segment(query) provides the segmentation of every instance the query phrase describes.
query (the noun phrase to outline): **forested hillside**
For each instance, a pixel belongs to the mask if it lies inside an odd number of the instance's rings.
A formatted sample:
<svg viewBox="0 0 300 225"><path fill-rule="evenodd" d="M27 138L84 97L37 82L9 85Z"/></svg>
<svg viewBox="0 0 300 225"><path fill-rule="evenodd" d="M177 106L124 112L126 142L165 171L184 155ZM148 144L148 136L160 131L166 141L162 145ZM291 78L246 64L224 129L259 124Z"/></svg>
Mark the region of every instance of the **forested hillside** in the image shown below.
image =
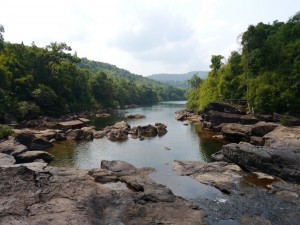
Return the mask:
<svg viewBox="0 0 300 225"><path fill-rule="evenodd" d="M258 23L257 25L250 25L247 30L241 35L241 51L233 51L227 61L224 62L224 57L220 55L213 55L211 61L211 69L207 79L194 79L194 84L188 95L188 107L200 109L212 101L223 101L231 99L243 99L247 101L250 110L254 112L259 112L270 113L274 112L300 114L300 11L286 22L281 22L275 21L271 24Z"/></svg>
<svg viewBox="0 0 300 225"><path fill-rule="evenodd" d="M75 55L70 54L71 48L64 43L52 43L44 48L38 47L33 43L30 47L23 44L12 44L3 40L4 28L0 24L0 122L13 119L21 120L34 118L41 115L58 115L66 113L105 107L115 107L119 105L134 104L149 104L164 100L179 100L183 99L184 92L180 89L165 85L148 79L141 76L137 76L109 64L101 63L84 59L80 59Z"/></svg>
<svg viewBox="0 0 300 225"><path fill-rule="evenodd" d="M188 80L191 79L192 76L196 74L199 77L203 79L207 78L208 72L206 71L192 71L187 73L181 74L154 74L147 77L149 78L163 83L177 87L186 89L191 87L190 86Z"/></svg>

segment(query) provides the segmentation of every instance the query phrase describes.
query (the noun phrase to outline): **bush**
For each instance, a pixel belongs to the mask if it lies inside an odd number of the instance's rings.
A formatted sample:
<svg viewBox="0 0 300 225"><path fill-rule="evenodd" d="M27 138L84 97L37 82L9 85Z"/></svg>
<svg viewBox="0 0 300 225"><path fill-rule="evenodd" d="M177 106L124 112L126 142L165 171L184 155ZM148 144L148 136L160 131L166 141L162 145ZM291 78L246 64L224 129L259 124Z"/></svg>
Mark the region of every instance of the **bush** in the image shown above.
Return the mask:
<svg viewBox="0 0 300 225"><path fill-rule="evenodd" d="M0 139L7 139L8 137L9 136L14 134L14 132L11 127L10 127L6 125L0 125Z"/></svg>

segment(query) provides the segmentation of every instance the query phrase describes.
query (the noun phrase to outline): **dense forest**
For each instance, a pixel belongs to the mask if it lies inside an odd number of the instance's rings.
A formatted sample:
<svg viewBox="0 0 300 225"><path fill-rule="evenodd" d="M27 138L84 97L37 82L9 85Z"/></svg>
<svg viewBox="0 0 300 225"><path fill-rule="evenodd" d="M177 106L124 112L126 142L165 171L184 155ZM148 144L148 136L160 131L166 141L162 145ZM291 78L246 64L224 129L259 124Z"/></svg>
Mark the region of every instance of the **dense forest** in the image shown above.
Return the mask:
<svg viewBox="0 0 300 225"><path fill-rule="evenodd" d="M67 44L54 42L43 48L35 46L34 41L30 47L23 44L14 44L4 41L4 27L0 24L0 122L35 118L41 115L48 115L55 116L67 113L106 107L115 107L130 104L149 104L165 100L183 100L185 91L143 77L132 74L125 70L120 69L112 65L78 58L75 54L71 54L71 48Z"/></svg>
<svg viewBox="0 0 300 225"><path fill-rule="evenodd" d="M295 114L300 114L300 12L298 12L286 22L281 22L275 21L271 24L258 23L256 26L250 25L247 30L241 36L241 51L233 51L225 63L222 55L213 55L211 59L211 70L209 73L208 78L204 80L194 76L190 81L192 88L188 94L188 102L187 104L189 108L200 109L212 101L226 101L238 99L242 99L247 102L249 110L256 113L270 113L275 112Z"/></svg>

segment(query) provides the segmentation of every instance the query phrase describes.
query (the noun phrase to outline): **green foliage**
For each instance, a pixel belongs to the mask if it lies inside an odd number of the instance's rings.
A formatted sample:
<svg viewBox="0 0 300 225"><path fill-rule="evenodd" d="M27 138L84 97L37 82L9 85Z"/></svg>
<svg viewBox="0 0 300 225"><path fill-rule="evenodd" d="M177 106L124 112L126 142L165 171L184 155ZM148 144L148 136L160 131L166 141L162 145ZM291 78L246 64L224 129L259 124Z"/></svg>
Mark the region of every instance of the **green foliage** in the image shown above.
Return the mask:
<svg viewBox="0 0 300 225"><path fill-rule="evenodd" d="M112 65L104 63L92 61L85 59L80 60L77 56L70 53L71 49L67 44L54 42L44 48L37 47L34 43L30 46L26 46L23 44L12 44L8 42L4 44L2 49L0 49L0 124L15 118L19 120L35 118L40 115L59 115L64 113L82 111L102 107L115 107L120 105L133 104L149 104L164 100L180 100L184 98L184 90L176 88L136 75ZM0 24L0 42L3 42L3 35L4 29Z"/></svg>
<svg viewBox="0 0 300 225"><path fill-rule="evenodd" d="M247 30L242 35L242 48L241 53L233 51L225 64L221 64L222 56L216 55L212 55L211 66L212 70L206 80L188 92L188 107L200 109L212 101L222 101L232 99L246 99L250 110L255 112L268 113L276 112L283 113L288 112L294 114L300 114L300 23L299 16L299 12L286 23L275 21L271 24L258 23L256 26L250 25Z"/></svg>
<svg viewBox="0 0 300 225"><path fill-rule="evenodd" d="M289 117L288 113L285 113L280 119L280 121L281 125L290 127L291 126L292 126L291 118Z"/></svg>
<svg viewBox="0 0 300 225"><path fill-rule="evenodd" d="M0 140L2 139L6 139L10 136L14 134L14 132L10 127L6 125L1 125L0 123Z"/></svg>

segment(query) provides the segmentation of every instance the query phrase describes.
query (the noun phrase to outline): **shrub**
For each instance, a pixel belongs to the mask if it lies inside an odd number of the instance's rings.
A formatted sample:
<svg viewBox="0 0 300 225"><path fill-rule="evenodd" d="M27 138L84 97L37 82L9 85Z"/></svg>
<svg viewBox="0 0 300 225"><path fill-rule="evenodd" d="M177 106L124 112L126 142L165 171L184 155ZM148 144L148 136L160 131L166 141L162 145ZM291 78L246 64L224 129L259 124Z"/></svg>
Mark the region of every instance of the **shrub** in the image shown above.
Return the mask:
<svg viewBox="0 0 300 225"><path fill-rule="evenodd" d="M9 136L14 134L14 132L11 127L10 127L6 125L0 125L0 139L7 139L8 137Z"/></svg>

